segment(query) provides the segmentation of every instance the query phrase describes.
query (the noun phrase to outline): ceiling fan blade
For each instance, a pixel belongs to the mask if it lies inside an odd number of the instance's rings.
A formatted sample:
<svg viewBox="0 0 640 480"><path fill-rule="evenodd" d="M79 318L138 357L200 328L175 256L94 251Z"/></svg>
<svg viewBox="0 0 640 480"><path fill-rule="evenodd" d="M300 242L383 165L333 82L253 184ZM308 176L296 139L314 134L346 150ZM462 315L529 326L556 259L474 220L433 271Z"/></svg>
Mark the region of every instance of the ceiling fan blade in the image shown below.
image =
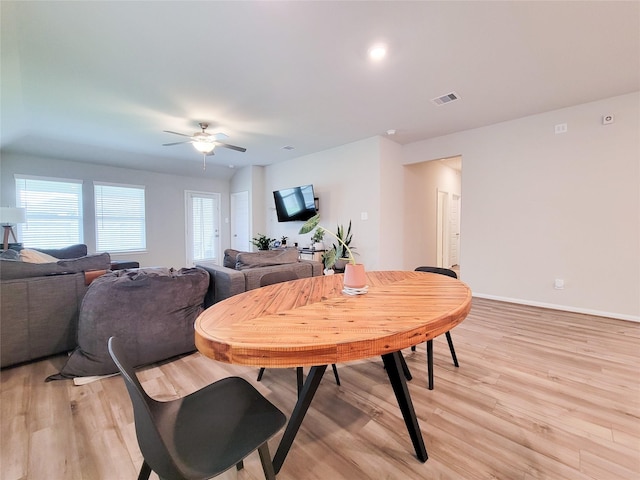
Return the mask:
<svg viewBox="0 0 640 480"><path fill-rule="evenodd" d="M163 132L187 137L191 137L191 135L184 134L172 131L165 131L167 130L163 131Z"/></svg>
<svg viewBox="0 0 640 480"><path fill-rule="evenodd" d="M222 147L227 148L241 152L246 152L246 148L228 144L220 142L215 142L216 144Z"/></svg>
<svg viewBox="0 0 640 480"><path fill-rule="evenodd" d="M189 143L193 143L190 141L185 141L181 142L176 142L164 144L161 145L165 146L171 146L180 144Z"/></svg>

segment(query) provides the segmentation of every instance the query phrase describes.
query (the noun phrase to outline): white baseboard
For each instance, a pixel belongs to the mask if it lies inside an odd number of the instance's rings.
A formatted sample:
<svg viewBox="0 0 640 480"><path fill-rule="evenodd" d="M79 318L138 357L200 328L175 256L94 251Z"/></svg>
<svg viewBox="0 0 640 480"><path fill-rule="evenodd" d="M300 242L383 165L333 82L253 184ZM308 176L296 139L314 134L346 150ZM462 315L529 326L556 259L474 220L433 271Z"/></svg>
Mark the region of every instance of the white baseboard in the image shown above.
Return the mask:
<svg viewBox="0 0 640 480"><path fill-rule="evenodd" d="M631 315L587 309L576 307L539 302L514 298L504 297L473 292L473 297L525 305L551 309L591 315L629 321L638 322L640 323L640 316Z"/></svg>

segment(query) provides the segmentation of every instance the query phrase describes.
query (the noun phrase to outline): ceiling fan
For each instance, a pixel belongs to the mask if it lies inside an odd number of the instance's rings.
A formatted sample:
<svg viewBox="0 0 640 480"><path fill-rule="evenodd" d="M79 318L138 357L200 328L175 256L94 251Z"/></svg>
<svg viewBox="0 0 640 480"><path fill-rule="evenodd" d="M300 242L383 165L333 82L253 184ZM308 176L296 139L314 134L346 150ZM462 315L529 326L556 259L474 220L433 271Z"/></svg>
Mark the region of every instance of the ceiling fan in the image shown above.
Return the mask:
<svg viewBox="0 0 640 480"><path fill-rule="evenodd" d="M241 152L246 152L246 148L233 145L221 142L220 140L228 138L224 133L209 133L205 130L209 127L208 123L200 122L199 125L202 130L201 132L196 132L190 135L165 130L164 132L182 136L190 138L190 140L163 144L163 146L170 146L187 143L191 143L197 151L203 154L203 169L206 169L206 156L214 155L214 148L217 146L227 148Z"/></svg>

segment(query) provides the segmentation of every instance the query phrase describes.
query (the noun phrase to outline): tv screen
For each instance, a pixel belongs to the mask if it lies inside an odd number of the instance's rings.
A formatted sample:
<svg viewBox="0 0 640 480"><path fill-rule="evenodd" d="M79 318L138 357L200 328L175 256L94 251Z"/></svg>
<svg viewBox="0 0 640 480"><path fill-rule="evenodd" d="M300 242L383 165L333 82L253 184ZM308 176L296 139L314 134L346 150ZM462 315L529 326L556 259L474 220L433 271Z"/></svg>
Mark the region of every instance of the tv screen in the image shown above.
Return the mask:
<svg viewBox="0 0 640 480"><path fill-rule="evenodd" d="M298 221L306 221L317 213L315 206L313 185L306 185L279 190L273 192L278 220L279 222Z"/></svg>

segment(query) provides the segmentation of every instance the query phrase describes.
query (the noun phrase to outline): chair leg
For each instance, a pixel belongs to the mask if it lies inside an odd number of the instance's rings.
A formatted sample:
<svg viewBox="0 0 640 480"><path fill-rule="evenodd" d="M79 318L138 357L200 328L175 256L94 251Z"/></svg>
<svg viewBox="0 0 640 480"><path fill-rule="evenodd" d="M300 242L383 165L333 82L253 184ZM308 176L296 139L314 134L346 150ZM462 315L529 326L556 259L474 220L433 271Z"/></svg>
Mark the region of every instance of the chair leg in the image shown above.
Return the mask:
<svg viewBox="0 0 640 480"><path fill-rule="evenodd" d="M144 460L139 473L138 480L148 480L152 471L150 467L145 460Z"/></svg>
<svg viewBox="0 0 640 480"><path fill-rule="evenodd" d="M242 459L241 461L236 464L236 470L239 471L243 469L244 468L244 464Z"/></svg>
<svg viewBox="0 0 640 480"><path fill-rule="evenodd" d="M332 364L332 367L336 382L337 385L340 386L340 381L336 365L334 364Z"/></svg>
<svg viewBox="0 0 640 480"><path fill-rule="evenodd" d="M428 389L433 390L434 377L433 376L433 341L428 339L427 344L427 356L428 378Z"/></svg>
<svg viewBox="0 0 640 480"><path fill-rule="evenodd" d="M266 480L275 480L276 478L275 470L272 462L267 442L264 442L259 448L258 446L258 451L264 472Z"/></svg>
<svg viewBox="0 0 640 480"><path fill-rule="evenodd" d="M449 331L447 331L445 335L449 346L453 362L455 367L459 367L458 361L457 358L453 344L451 335Z"/></svg>
<svg viewBox="0 0 640 480"><path fill-rule="evenodd" d="M265 369L263 366L261 369L260 367L259 373L257 379L257 381L261 381L262 377L264 373Z"/></svg>

